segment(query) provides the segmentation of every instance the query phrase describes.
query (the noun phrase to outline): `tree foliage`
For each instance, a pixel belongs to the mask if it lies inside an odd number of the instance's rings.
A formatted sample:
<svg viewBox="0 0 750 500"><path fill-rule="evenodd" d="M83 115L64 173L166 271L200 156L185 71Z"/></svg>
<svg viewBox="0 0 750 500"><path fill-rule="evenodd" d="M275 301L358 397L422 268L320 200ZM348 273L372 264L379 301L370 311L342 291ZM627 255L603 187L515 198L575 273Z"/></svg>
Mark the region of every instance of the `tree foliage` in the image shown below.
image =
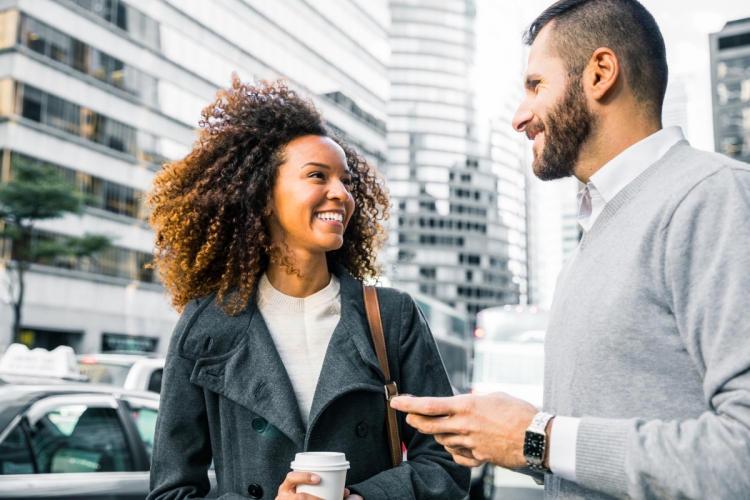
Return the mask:
<svg viewBox="0 0 750 500"><path fill-rule="evenodd" d="M111 247L112 239L108 235L86 233L83 237L71 237L55 239L35 238L35 225L38 221L60 218L67 214L81 215L84 211L86 196L79 192L75 186L65 181L56 168L14 158L11 179L7 182L0 185L0 218L4 223L4 229L0 233L0 237L11 241L13 249L11 259L5 262L5 267L16 275L10 278L9 293L15 314L14 329L14 341L18 340L20 333L21 313L24 296L24 274L32 263L53 261L61 257L71 257L79 261L85 257L91 257Z"/></svg>

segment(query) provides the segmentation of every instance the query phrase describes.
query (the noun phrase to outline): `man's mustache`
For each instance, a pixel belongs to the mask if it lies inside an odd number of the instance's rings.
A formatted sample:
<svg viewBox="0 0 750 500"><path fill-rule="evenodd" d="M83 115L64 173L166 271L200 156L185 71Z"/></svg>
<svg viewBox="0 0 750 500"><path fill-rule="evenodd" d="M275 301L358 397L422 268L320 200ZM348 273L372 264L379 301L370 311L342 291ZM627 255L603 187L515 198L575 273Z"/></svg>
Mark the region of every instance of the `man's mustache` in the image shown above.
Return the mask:
<svg viewBox="0 0 750 500"><path fill-rule="evenodd" d="M525 134L529 140L532 140L532 136L534 136L541 132L545 131L544 123L540 120L535 120L528 125L525 130Z"/></svg>

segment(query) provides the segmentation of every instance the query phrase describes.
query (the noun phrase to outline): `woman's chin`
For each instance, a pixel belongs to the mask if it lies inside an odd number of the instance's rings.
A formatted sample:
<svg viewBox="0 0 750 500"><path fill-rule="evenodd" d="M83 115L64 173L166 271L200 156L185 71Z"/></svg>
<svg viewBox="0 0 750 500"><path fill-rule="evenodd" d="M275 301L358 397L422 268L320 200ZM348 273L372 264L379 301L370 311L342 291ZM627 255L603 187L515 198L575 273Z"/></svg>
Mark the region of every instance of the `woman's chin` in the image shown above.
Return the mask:
<svg viewBox="0 0 750 500"><path fill-rule="evenodd" d="M339 235L326 235L326 237L318 239L318 247L325 252L329 252L334 251L340 249L343 245L343 236Z"/></svg>

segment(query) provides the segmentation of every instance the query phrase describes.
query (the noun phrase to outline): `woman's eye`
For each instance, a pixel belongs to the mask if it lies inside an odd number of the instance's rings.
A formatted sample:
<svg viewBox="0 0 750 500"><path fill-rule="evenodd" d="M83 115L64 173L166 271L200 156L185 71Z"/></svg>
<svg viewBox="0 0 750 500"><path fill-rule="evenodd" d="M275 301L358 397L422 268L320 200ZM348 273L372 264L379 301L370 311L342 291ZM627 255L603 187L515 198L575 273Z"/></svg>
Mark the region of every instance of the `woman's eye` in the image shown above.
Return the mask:
<svg viewBox="0 0 750 500"><path fill-rule="evenodd" d="M309 179L310 178L324 179L325 177L323 173L321 172L314 172L309 175Z"/></svg>
<svg viewBox="0 0 750 500"><path fill-rule="evenodd" d="M352 184L352 180L350 179L343 179L342 182L344 184L347 186L351 186Z"/></svg>

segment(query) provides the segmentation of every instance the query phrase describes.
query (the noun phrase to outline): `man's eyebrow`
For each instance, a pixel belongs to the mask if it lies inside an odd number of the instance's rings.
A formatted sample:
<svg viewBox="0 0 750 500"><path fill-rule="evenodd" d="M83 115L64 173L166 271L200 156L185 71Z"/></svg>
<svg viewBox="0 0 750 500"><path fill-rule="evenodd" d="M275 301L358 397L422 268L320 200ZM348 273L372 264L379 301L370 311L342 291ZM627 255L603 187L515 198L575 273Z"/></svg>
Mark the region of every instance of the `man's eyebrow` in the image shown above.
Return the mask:
<svg viewBox="0 0 750 500"><path fill-rule="evenodd" d="M309 165L315 166L329 170L333 170L332 169L329 165L321 163L315 162L308 162L301 166L301 168L302 168ZM348 167L347 167L345 171L347 174L351 175L351 172Z"/></svg>

